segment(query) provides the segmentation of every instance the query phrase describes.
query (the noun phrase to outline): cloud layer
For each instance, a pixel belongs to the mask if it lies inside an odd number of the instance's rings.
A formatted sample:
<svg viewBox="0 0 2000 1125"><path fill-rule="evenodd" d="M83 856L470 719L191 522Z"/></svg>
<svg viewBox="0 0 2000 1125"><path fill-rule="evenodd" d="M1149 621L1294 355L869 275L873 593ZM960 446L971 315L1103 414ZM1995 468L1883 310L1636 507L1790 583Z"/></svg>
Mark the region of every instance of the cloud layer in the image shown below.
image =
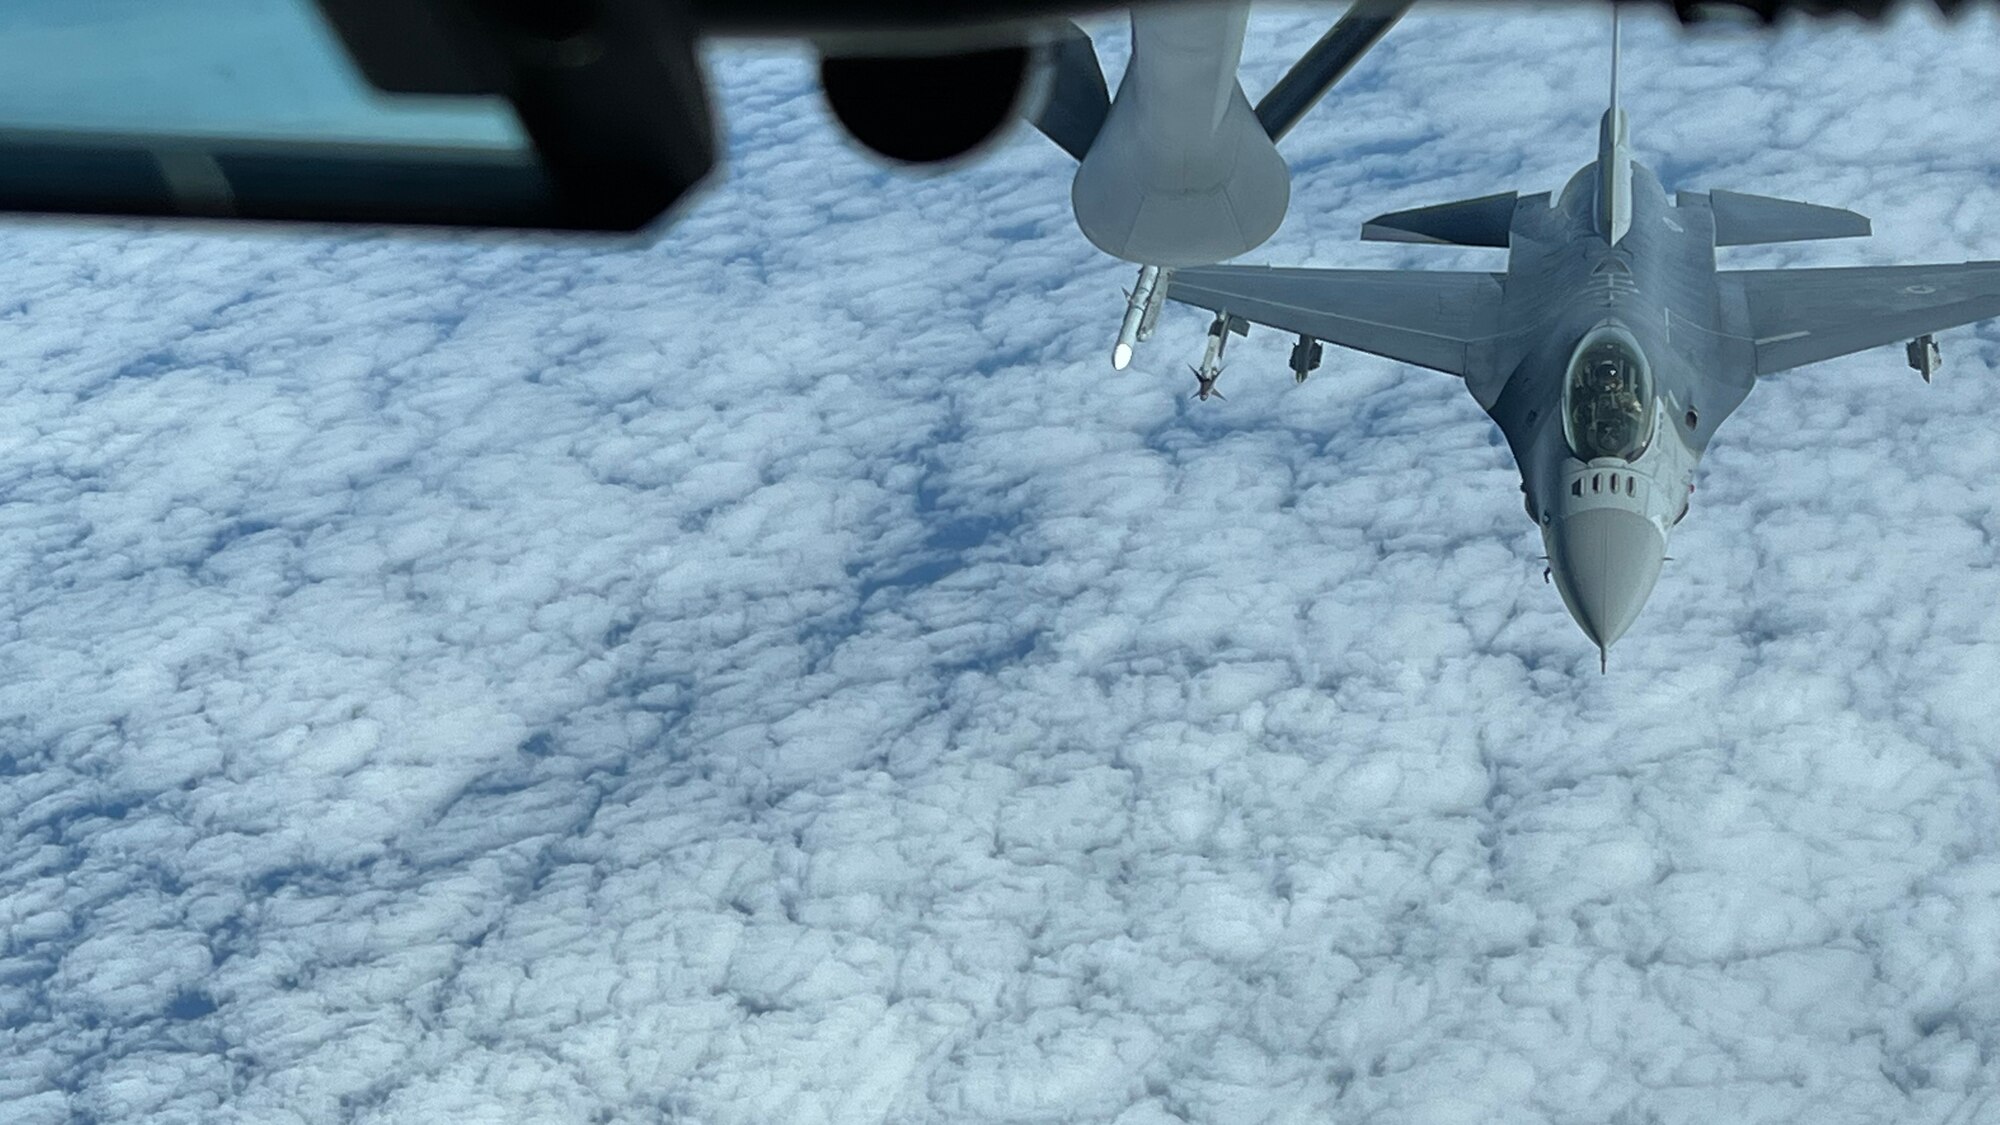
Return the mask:
<svg viewBox="0 0 2000 1125"><path fill-rule="evenodd" d="M0 234L0 581L0 1097L16 1122L171 1121L1656 1123L1988 1120L2000 1103L2000 784L1991 749L2000 648L1994 326L1946 334L1947 371L1928 389L1887 349L1769 380L1722 433L1652 603L1604 676L1548 586L1499 436L1452 380L1343 352L1300 388L1268 333L1234 344L1226 404L1187 402L1201 318L1174 311L1126 374L1107 364L1127 268L1095 255L1069 221L1067 158L1031 133L945 176L888 174L839 142L797 52L726 46L712 56L731 157L725 176L654 246L20 224ZM1690 41L1634 20L1625 89L1638 151L1674 187L1730 187L1857 208L1876 220L1871 242L1731 253L1730 265L2000 258L1991 18ZM1285 144L1298 169L1291 218L1257 261L1454 267L1494 257L1352 241L1372 213L1500 190L1553 188L1591 156L1605 73L1601 15L1447 11L1411 16ZM1245 83L1267 86L1331 13L1281 12L1253 23Z"/></svg>

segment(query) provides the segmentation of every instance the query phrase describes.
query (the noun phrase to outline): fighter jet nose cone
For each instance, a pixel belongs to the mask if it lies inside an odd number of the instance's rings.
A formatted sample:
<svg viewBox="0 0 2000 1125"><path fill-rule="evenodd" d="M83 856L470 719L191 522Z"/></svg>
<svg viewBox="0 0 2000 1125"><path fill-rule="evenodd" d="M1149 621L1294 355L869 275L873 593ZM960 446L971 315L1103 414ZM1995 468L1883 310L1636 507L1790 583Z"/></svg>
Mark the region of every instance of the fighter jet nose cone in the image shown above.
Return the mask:
<svg viewBox="0 0 2000 1125"><path fill-rule="evenodd" d="M1665 538L1654 524L1636 513L1616 508L1596 508L1572 513L1549 527L1547 541L1553 574L1567 608L1590 640L1604 650L1624 634L1641 610L1656 583L1664 560Z"/></svg>

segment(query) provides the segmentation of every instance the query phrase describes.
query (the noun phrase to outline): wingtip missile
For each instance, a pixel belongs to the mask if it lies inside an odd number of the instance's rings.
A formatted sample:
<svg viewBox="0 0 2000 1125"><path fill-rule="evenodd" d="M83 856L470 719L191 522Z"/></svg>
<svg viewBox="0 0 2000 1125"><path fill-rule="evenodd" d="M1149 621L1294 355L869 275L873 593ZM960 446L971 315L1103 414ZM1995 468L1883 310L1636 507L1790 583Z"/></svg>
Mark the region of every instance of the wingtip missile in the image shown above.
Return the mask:
<svg viewBox="0 0 2000 1125"><path fill-rule="evenodd" d="M1133 288L1126 293L1127 302L1113 354L1113 366L1115 370L1126 370L1133 356L1136 344L1149 334L1151 324L1158 314L1158 307L1164 297L1164 289L1158 285L1163 271L1158 266L1143 266Z"/></svg>

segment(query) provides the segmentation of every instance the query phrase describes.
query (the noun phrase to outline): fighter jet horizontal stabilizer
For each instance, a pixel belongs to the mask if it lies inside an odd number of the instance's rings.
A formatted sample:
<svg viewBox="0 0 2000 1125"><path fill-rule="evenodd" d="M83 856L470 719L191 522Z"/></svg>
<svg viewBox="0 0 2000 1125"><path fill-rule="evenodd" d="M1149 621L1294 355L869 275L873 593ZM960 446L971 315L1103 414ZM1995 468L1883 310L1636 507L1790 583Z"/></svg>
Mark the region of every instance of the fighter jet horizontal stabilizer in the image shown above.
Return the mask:
<svg viewBox="0 0 2000 1125"><path fill-rule="evenodd" d="M1718 189L1707 193L1676 192L1676 205L1683 208L1699 206L1705 200L1714 217L1716 246L1750 245L1867 236L1872 233L1869 219L1850 210Z"/></svg>
<svg viewBox="0 0 2000 1125"><path fill-rule="evenodd" d="M1365 240L1494 247L1507 247L1518 193L1508 192L1473 199L1458 201L1381 215L1364 224L1360 236Z"/></svg>

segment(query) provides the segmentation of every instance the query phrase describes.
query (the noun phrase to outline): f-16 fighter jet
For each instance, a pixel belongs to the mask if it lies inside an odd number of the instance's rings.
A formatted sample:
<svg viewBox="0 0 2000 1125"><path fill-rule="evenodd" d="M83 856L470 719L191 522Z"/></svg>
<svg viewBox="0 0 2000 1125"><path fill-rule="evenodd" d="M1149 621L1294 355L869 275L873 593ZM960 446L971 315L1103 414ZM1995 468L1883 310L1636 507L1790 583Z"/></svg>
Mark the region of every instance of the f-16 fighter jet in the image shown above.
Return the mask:
<svg viewBox="0 0 2000 1125"><path fill-rule="evenodd" d="M1521 471L1527 514L1540 528L1560 597L1603 660L1641 611L1659 576L1670 531L1687 513L1696 465L1718 427L1745 399L1758 377L1885 345L1908 342L1908 363L1928 380L1940 360L1933 333L2000 315L2000 262L1826 269L1716 270L1715 247L1868 235L1869 222L1852 211L1726 191L1666 193L1656 175L1631 157L1626 116L1618 104L1616 33L1614 29L1610 107L1601 118L1597 159L1577 172L1558 195L1508 193L1379 216L1362 228L1366 239L1509 248L1507 269L1502 273L1340 270L1212 266L1165 271L1166 297L1217 312L1220 324L1243 320L1299 335L1301 349L1320 340L1456 376L1502 430Z"/></svg>

